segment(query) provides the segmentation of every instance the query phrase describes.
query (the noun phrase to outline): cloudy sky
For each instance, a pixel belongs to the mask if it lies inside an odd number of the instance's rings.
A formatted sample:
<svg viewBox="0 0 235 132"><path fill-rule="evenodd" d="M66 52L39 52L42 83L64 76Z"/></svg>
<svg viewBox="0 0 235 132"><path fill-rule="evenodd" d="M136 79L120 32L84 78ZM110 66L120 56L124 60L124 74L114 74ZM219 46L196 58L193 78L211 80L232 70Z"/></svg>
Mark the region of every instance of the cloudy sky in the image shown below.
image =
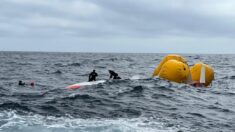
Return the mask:
<svg viewBox="0 0 235 132"><path fill-rule="evenodd" d="M161 53L235 53L235 0L0 0L0 51L51 51L74 52L128 52Z"/></svg>

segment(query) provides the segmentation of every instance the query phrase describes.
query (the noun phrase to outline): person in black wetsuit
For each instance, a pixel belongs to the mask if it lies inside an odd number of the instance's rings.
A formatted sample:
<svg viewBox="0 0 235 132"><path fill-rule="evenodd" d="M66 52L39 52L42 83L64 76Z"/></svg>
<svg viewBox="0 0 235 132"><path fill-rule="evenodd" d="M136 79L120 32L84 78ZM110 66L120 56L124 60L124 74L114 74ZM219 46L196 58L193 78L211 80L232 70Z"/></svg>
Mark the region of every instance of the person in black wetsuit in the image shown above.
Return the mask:
<svg viewBox="0 0 235 132"><path fill-rule="evenodd" d="M18 83L19 86L25 86L26 85L21 79Z"/></svg>
<svg viewBox="0 0 235 132"><path fill-rule="evenodd" d="M89 82L92 81L96 81L96 78L98 75L95 71L94 69L89 75Z"/></svg>
<svg viewBox="0 0 235 132"><path fill-rule="evenodd" d="M109 80L110 79L121 79L121 77L119 77L117 73L111 70L109 70L110 76Z"/></svg>
<svg viewBox="0 0 235 132"><path fill-rule="evenodd" d="M30 84L23 82L21 79L18 83L19 86L24 86L29 85L33 87L34 85L35 87L35 82L33 81L29 83Z"/></svg>

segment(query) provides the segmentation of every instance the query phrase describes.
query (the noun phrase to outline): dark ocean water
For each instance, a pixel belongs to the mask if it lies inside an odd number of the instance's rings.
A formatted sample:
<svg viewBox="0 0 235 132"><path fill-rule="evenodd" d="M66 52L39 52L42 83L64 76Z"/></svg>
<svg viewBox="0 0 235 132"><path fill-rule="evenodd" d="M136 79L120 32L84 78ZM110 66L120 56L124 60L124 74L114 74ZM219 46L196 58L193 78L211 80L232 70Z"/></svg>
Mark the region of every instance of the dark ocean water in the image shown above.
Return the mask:
<svg viewBox="0 0 235 132"><path fill-rule="evenodd" d="M106 54L84 53L40 53L18 52L0 52L0 131L9 132L62 132L66 131L73 132L113 132L182 132L231 132L235 131L235 55L182 55L188 60L189 66L200 61L211 65L215 71L215 80L210 88L195 88L187 85L174 83L159 79L152 79L150 77L155 67L165 54ZM74 83L87 81L88 75L95 68L99 75L98 79L108 79L109 75L107 70L112 69L119 73L123 80L115 81L109 81L102 84L84 87L76 90L69 90L64 87ZM27 86L23 87L17 85L19 79L26 82L35 81L36 87Z"/></svg>

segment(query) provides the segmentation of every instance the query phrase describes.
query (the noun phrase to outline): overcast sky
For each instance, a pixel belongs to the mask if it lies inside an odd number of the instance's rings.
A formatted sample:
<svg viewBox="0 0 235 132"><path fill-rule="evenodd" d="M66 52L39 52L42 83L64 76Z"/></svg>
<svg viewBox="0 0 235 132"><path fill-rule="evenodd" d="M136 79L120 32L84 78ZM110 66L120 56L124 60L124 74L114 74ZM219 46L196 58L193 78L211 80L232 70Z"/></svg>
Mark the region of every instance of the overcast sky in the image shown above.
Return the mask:
<svg viewBox="0 0 235 132"><path fill-rule="evenodd" d="M235 53L235 0L0 0L0 51L47 51L82 52L123 52L168 53Z"/></svg>

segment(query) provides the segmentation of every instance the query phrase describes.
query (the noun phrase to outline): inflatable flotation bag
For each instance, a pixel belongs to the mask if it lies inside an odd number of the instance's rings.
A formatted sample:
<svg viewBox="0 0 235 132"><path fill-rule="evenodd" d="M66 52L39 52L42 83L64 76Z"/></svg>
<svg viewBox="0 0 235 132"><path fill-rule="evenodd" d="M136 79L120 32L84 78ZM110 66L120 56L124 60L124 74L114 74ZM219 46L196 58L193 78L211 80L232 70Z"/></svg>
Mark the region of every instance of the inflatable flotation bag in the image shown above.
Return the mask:
<svg viewBox="0 0 235 132"><path fill-rule="evenodd" d="M165 63L169 60L177 60L183 63L187 64L187 62L184 58L179 55L174 54L170 54L170 55L165 56L159 64L155 69L152 76L155 77L153 76L158 76L161 69L164 63Z"/></svg>
<svg viewBox="0 0 235 132"><path fill-rule="evenodd" d="M190 71L186 60L182 57L178 55L172 54L170 55L168 55L165 57L163 59L154 71L152 76L159 76L161 78L171 81L179 83L187 83L189 79L191 79Z"/></svg>
<svg viewBox="0 0 235 132"><path fill-rule="evenodd" d="M203 85L208 86L212 83L212 82L214 79L214 71L212 67L208 65L201 63L197 63L191 67L190 68L190 72L192 77L192 81L195 83L205 84Z"/></svg>
<svg viewBox="0 0 235 132"><path fill-rule="evenodd" d="M161 78L171 81L179 83L187 83L188 76L190 72L188 66L186 64L176 60L170 60L163 64L163 65L160 71L159 76Z"/></svg>

